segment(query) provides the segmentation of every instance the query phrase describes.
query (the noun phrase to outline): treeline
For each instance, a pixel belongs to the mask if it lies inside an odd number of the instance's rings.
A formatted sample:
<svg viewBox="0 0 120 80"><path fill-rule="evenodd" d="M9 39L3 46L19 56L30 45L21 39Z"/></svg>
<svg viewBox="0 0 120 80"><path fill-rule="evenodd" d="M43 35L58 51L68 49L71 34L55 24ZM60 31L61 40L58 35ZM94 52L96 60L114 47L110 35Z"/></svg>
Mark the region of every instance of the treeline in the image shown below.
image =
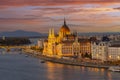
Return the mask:
<svg viewBox="0 0 120 80"><path fill-rule="evenodd" d="M7 38L3 39L0 39L0 45L6 46L15 45L21 45L30 44L31 43L29 39L27 38Z"/></svg>

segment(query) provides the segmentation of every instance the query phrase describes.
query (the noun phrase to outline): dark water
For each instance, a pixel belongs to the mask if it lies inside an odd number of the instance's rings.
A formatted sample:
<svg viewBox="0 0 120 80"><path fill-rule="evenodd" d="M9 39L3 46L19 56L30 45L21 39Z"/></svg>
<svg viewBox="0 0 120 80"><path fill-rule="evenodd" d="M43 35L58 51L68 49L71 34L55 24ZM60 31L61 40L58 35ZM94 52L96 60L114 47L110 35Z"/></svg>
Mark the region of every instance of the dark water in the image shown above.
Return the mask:
<svg viewBox="0 0 120 80"><path fill-rule="evenodd" d="M23 54L9 53L11 54L0 54L0 80L120 80L120 73L114 72L109 72L108 70L95 68L89 68L77 66L73 66L67 65L57 64L49 62L41 63L41 60L36 58L31 57L29 56L27 57Z"/></svg>

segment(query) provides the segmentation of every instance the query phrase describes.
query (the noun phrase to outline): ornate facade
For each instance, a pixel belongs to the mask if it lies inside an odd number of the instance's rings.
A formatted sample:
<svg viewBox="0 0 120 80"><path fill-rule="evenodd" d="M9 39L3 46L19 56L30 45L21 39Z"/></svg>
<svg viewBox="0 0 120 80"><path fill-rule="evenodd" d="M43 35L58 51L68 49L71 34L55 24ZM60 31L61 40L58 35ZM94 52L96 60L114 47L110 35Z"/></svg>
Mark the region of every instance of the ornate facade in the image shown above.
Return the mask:
<svg viewBox="0 0 120 80"><path fill-rule="evenodd" d="M80 44L80 53L83 55L87 53L87 54L91 54L91 43L90 39L78 39Z"/></svg>
<svg viewBox="0 0 120 80"><path fill-rule="evenodd" d="M108 48L110 44L108 42L104 42L102 41L100 42L93 42L91 45L91 47L92 59L96 59L104 61L107 61L108 55Z"/></svg>
<svg viewBox="0 0 120 80"><path fill-rule="evenodd" d="M120 41L112 41L109 47L108 48L108 60L111 61L116 61L120 60Z"/></svg>
<svg viewBox="0 0 120 80"><path fill-rule="evenodd" d="M49 32L48 39L44 42L44 46L43 55L50 56L55 57L53 56L58 57L67 57L80 56L80 43L78 41L76 34L72 34L70 31L69 27L67 25L65 20L64 19L64 23L63 25L60 29L58 34L57 36L54 32L54 29L50 29Z"/></svg>

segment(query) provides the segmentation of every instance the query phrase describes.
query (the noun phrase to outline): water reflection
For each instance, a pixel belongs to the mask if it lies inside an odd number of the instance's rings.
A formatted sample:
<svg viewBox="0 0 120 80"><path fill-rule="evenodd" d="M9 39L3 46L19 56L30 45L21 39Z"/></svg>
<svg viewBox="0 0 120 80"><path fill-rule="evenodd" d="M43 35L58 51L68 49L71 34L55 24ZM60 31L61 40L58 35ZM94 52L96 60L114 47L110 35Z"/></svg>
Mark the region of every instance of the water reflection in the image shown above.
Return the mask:
<svg viewBox="0 0 120 80"><path fill-rule="evenodd" d="M6 49L4 48L0 48L0 54L5 54L6 53Z"/></svg>
<svg viewBox="0 0 120 80"><path fill-rule="evenodd" d="M112 77L110 72L105 72L106 74L105 73L105 78L109 79L107 80L112 80Z"/></svg>
<svg viewBox="0 0 120 80"><path fill-rule="evenodd" d="M86 67L76 66L66 65L54 63L49 62L41 63L41 60L33 57L25 57L25 55L24 54L18 55L20 54L12 54L12 51L11 54L7 54L3 55L0 54L0 80L119 80L120 78L120 73L112 72L109 71L105 69L94 68ZM7 74L4 76L2 75ZM8 76L10 77L5 77Z"/></svg>
<svg viewBox="0 0 120 80"><path fill-rule="evenodd" d="M62 69L63 65L59 65L59 64L54 65L53 63L47 62L47 67L48 65L47 70L47 75L49 76L47 76L49 80L63 80L61 76L56 76L60 73L62 73ZM56 65L56 69L55 67ZM58 70L58 68L59 68L59 69Z"/></svg>
<svg viewBox="0 0 120 80"><path fill-rule="evenodd" d="M22 52L22 49L20 48L12 48L8 49L4 48L0 48L0 54L6 54L6 53L8 54L12 54L17 53L15 54L20 53Z"/></svg>
<svg viewBox="0 0 120 80"><path fill-rule="evenodd" d="M47 75L49 76L47 76L49 80L67 80L65 79L72 80L89 80L87 79L92 80L112 80L111 72L107 71L106 69L92 68L87 67L73 66L68 65L56 64L48 62L47 63L46 65L48 66L47 69Z"/></svg>

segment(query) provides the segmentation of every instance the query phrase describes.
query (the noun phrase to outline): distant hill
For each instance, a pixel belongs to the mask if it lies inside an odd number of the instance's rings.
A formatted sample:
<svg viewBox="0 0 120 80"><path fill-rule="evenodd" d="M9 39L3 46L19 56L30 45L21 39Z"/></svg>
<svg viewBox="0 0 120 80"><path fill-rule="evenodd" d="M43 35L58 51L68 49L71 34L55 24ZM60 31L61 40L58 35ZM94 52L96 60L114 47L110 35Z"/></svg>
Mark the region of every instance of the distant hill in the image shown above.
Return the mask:
<svg viewBox="0 0 120 80"><path fill-rule="evenodd" d="M36 32L29 31L19 30L15 30L17 31L7 32L2 32L0 33L0 37L4 36L7 37L40 37L47 36L47 34L44 34Z"/></svg>
<svg viewBox="0 0 120 80"><path fill-rule="evenodd" d="M120 35L120 32L91 32L89 33L78 33L79 36L102 36L115 35Z"/></svg>
<svg viewBox="0 0 120 80"><path fill-rule="evenodd" d="M7 37L34 37L32 38L41 37L46 37L49 35L46 33L41 33L29 31L19 30L15 30L17 31L6 32L2 32L0 33L0 37L4 36ZM120 32L102 32L104 33L100 32L102 33L96 32L93 32L89 33L78 33L79 36L91 36L100 35L98 36L103 35L109 35L113 34L114 35L119 34L120 36Z"/></svg>

